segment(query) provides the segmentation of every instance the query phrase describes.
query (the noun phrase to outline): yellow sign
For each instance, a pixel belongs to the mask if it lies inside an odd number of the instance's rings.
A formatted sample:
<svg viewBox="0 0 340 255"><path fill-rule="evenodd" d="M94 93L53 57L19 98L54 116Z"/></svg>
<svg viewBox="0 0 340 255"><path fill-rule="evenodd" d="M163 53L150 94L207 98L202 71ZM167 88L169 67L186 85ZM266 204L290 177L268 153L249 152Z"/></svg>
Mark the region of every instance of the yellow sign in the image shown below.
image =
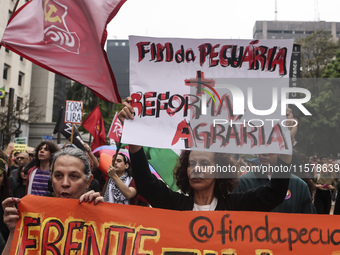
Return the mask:
<svg viewBox="0 0 340 255"><path fill-rule="evenodd" d="M26 144L15 144L14 147L14 151L19 152L26 152L27 146Z"/></svg>

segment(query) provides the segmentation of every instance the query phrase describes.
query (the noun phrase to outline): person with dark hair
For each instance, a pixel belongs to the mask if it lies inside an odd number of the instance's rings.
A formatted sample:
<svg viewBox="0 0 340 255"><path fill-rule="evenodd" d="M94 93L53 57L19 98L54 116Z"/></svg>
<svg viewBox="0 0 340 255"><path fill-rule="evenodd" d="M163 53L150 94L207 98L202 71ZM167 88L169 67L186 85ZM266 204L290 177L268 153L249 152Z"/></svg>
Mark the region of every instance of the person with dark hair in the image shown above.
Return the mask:
<svg viewBox="0 0 340 255"><path fill-rule="evenodd" d="M129 149L131 160L132 170L138 193L144 197L153 207L177 210L217 210L270 211L283 201L287 191L290 173L275 173L276 177L285 177L283 178L273 178L267 184L256 189L242 193L229 193L233 190L234 181L230 180L227 181L218 179L213 175L208 177L200 171L194 171L197 167L214 166L218 163L216 153L212 152L193 151L185 152L189 155L181 161L180 168L175 173L177 184L183 193L173 191L151 173L146 156L142 147L137 145L129 145ZM127 98L124 103L124 107L119 114L119 119L123 124L125 119L134 119L134 111L130 103L132 98ZM280 155L280 164L290 164L292 155ZM290 128L292 141L294 138L297 127ZM228 159L224 164L225 167L232 166L233 162ZM292 119L292 113L288 109L287 116Z"/></svg>
<svg viewBox="0 0 340 255"><path fill-rule="evenodd" d="M122 153L118 153L116 160L110 165L107 173L108 175L108 179L104 195L104 201L107 202L123 204L130 204L130 199L133 199L137 193L133 179L131 175L130 162L128 157Z"/></svg>
<svg viewBox="0 0 340 255"><path fill-rule="evenodd" d="M89 191L88 190L90 183L93 177L91 173L90 163L86 154L80 149L70 147L61 150L55 153L51 164L51 181L53 190L53 194L48 194L54 197L73 199L78 199L79 203L86 202L97 204L104 201L99 192ZM20 218L20 213L16 207L15 204L20 202L20 198L10 197L2 202L2 208L4 208L4 221L10 231L10 234L4 250L2 254L9 254L15 230L16 223Z"/></svg>
<svg viewBox="0 0 340 255"><path fill-rule="evenodd" d="M319 174L317 174L315 182L316 191L315 192L314 201L314 205L318 214L330 214L332 199L332 192L335 191L336 185L337 183L335 179L332 174L334 170L334 166L332 164L328 163L324 163L319 166L318 166L321 170Z"/></svg>
<svg viewBox="0 0 340 255"><path fill-rule="evenodd" d="M224 178L223 174L217 174L211 175L207 167L212 166L214 161L214 165L225 166L230 166L234 165L233 160L228 154L222 153L204 152L183 150L180 155L179 159L179 163L174 170L174 177L176 181L176 184L180 191L186 194L193 195L194 189L200 182L215 182L214 188L213 192L215 197L222 197L226 194L232 193L234 189L238 184L237 173L228 173L228 178ZM190 169L190 173L188 176L188 169ZM199 166L201 168L196 168Z"/></svg>
<svg viewBox="0 0 340 255"><path fill-rule="evenodd" d="M48 141L42 141L37 147L35 151L35 155L36 163L35 167L33 167L28 171L27 180L26 190L26 194L38 195L42 196L46 195L49 191L48 190L48 182L49 178L50 162L53 156L53 154L59 150L58 146L54 142Z"/></svg>
<svg viewBox="0 0 340 255"><path fill-rule="evenodd" d="M17 170L15 178L16 180L16 185L17 186L13 187L13 195L16 197L21 198L25 196L26 194L27 173L27 171L25 171L26 166L21 166L18 168L18 172ZM9 177L12 178L13 178L13 176Z"/></svg>

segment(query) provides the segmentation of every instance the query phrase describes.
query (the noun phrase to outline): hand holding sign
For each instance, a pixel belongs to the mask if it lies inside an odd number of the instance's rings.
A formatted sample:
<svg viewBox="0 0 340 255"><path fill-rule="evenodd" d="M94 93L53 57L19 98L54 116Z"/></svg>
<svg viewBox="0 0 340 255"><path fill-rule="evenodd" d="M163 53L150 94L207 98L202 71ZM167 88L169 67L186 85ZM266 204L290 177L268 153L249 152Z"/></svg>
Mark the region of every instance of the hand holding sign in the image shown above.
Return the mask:
<svg viewBox="0 0 340 255"><path fill-rule="evenodd" d="M95 206L97 204L100 202L104 202L104 199L99 192L95 192L94 190L91 190L82 195L79 199L79 203L86 202L87 202L91 203L93 200Z"/></svg>
<svg viewBox="0 0 340 255"><path fill-rule="evenodd" d="M15 205L20 202L20 198L8 197L10 198L6 198L2 203L2 205L4 212L4 222L7 226L10 231L14 231L17 221L20 219L19 212Z"/></svg>
<svg viewBox="0 0 340 255"><path fill-rule="evenodd" d="M127 119L133 120L134 118L134 110L131 104L132 102L132 101L131 97L127 97L125 101L124 103L123 101L124 106L122 110L119 112L118 117L122 124L123 126L124 124L124 120ZM140 150L142 146L134 145L130 144L129 147L129 151L130 153L134 153Z"/></svg>
<svg viewBox="0 0 340 255"><path fill-rule="evenodd" d="M133 120L134 118L134 110L131 104L132 103L132 99L131 97L127 97L123 103L124 107L123 108L119 113L118 117L122 124L124 125L124 121L125 119L129 119Z"/></svg>

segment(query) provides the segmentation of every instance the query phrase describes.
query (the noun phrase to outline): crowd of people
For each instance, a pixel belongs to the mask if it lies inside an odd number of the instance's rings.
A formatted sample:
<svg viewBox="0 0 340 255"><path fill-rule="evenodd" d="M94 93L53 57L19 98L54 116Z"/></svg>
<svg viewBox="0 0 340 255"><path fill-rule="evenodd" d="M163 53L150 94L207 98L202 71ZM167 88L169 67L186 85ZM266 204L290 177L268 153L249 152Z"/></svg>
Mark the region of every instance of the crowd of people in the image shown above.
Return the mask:
<svg viewBox="0 0 340 255"><path fill-rule="evenodd" d="M4 254L9 254L15 226L21 214L15 206L26 194L74 199L79 199L79 202L91 202L95 203L104 202L148 206L158 208L177 210L209 211L216 210L265 211L292 213L307 213L330 214L332 201L335 201L334 214L340 214L340 196L336 196L340 186L332 169L339 169L339 165L331 159L314 155L308 158L301 154L294 151L292 155L271 154L247 155L240 157L223 153L192 151L182 151L173 175L180 192L171 190L164 182L151 173L147 159L142 146L129 145L129 155L120 153L113 158L112 163L105 174L98 169L99 165L98 160L92 152L90 147L86 143L83 150L68 146L60 148L52 141L42 141L36 148L32 155L25 152L13 152L8 156L0 150L0 196L2 204L1 210L0 235L0 248ZM239 169L243 166L258 168L262 166L285 166L289 165L304 166L311 168L308 175L296 175L289 172L250 172L246 173L238 172L225 178L217 173L196 172L196 166L210 166L215 164L235 167ZM133 109L128 98L124 104L123 110L118 114L122 124L127 119L134 119ZM296 132L296 126L290 129L292 142ZM293 119L292 113L288 109L286 118Z"/></svg>

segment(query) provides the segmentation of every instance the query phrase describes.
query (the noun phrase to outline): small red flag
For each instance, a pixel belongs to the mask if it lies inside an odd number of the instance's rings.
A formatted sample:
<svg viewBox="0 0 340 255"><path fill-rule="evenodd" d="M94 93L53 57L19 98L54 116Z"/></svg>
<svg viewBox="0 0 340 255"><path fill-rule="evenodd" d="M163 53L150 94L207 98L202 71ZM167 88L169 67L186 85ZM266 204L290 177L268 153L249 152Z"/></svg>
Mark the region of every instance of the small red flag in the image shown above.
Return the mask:
<svg viewBox="0 0 340 255"><path fill-rule="evenodd" d="M109 131L107 137L113 139L117 143L119 142L122 135L122 132L123 126L119 119L118 118L118 113L116 113L114 117Z"/></svg>
<svg viewBox="0 0 340 255"><path fill-rule="evenodd" d="M93 141L91 145L91 149L93 150L98 147L106 144L106 140L105 129L103 120L99 106L98 104L95 109L89 114L83 122L82 125L85 129L89 131L89 132L93 137Z"/></svg>
<svg viewBox="0 0 340 255"><path fill-rule="evenodd" d="M114 76L107 58L104 46L107 36L106 26L117 13L126 0L83 0L79 1L73 0L31 0L14 13L9 21L0 44L26 58L36 64L48 70L78 82L86 86L102 99L116 103L120 103L121 101Z"/></svg>

